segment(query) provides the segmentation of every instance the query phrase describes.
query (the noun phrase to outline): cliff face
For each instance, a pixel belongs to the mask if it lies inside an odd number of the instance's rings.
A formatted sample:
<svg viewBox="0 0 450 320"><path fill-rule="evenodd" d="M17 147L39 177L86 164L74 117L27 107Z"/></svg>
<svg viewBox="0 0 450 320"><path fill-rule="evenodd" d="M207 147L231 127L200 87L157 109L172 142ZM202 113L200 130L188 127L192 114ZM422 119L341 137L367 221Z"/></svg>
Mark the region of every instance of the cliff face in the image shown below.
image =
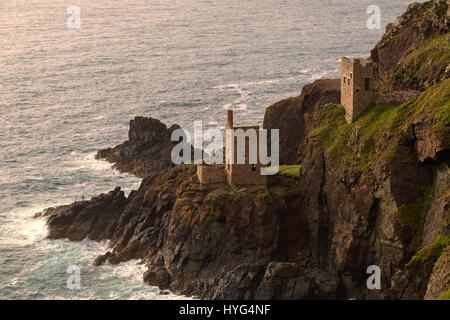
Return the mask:
<svg viewBox="0 0 450 320"><path fill-rule="evenodd" d="M370 58L374 63L378 79L379 100L387 103L396 104L400 101L407 101L409 95L417 96L416 90L422 91L439 82L449 78L450 74L450 6L450 0L437 0L423 3L414 3L409 6L406 12L393 23L386 26L386 32L371 52ZM320 79L309 85L304 86L300 96L282 100L268 107L265 114L263 127L267 129L280 129L280 163L285 164L299 163L304 148L303 144L306 136L311 132L313 126L312 115L326 103L340 103L340 79Z"/></svg>
<svg viewBox="0 0 450 320"><path fill-rule="evenodd" d="M397 107L375 105L352 125L345 123L343 107L331 104L324 106L317 116L317 125L304 142L305 152L301 160L300 192L302 196L302 211L307 220L306 224L311 245L317 249L318 258L324 269L338 272L345 284L346 292L351 296L361 294L368 298L422 299L427 291L427 285L434 263L439 257L440 251L423 261L414 258L420 248L431 246L439 237L450 239L449 228L447 222L449 212L450 196L448 192L450 185L448 146L444 141L448 139L448 128L445 133L438 131L439 120L430 124L431 114L422 113L423 104L429 102L430 92L425 92L414 102ZM381 266L384 291L369 291L364 287L365 270L370 265ZM450 81L448 80L434 88L436 97L444 94L434 107L439 110L442 105L448 104L450 91Z"/></svg>
<svg viewBox="0 0 450 320"><path fill-rule="evenodd" d="M450 228L449 224L450 198L450 80L446 72L431 73L449 64L448 43L443 42L448 15L441 17L448 9L446 1L433 1L411 6L399 22L389 27L386 35L373 51L372 56L385 79L389 79L395 88L405 90L423 89L417 98L397 106L380 103L369 108L352 124L346 124L343 107L339 105L339 80L319 80L303 88L302 95L278 102L267 109L263 127L280 129L281 163L301 163L299 177L277 176L270 186L230 187L224 184L202 186L198 183L194 166L179 166L161 171L144 178L140 187L126 198L119 188L88 201L45 210L51 239L62 238L80 240L86 237L95 240L111 239L109 252L97 258L94 264L117 263L131 259L143 259L148 268L143 278L149 283L178 293L213 299L300 299L305 298L434 299L448 292L450 280ZM106 152L107 157L119 152L121 160L125 153L138 169L157 171L148 159L136 157L136 150L144 150L155 141L154 134L140 138L130 132L130 142ZM367 268L370 264L381 267L382 290L367 290ZM407 75L397 79L395 73L405 66L416 77L414 81ZM166 140L171 129L160 126L159 132L167 132ZM398 56L389 54L398 43ZM424 33L422 25L429 25L431 29ZM427 68L416 61L425 60ZM436 60L435 49L441 53Z"/></svg>
<svg viewBox="0 0 450 320"><path fill-rule="evenodd" d="M435 130L440 126L426 124L431 117L422 113L422 101L420 97L416 102L397 107L378 106L351 125L345 122L343 108L329 103L312 115L316 125L305 140L300 177L281 177L271 186L230 187L225 184L199 186L193 165L175 167L144 179L140 188L125 198L120 188L85 202L45 210L51 238L68 238L76 241L87 237L93 240L111 239L111 251L96 259L95 265L108 261L114 264L131 259L143 259L148 268L143 278L150 284L169 289L177 293L212 299L298 299L345 298L434 299L448 289L449 274L448 246L450 235L448 220L450 204L450 174L448 157L443 155L449 149L421 147L431 144L443 146L441 139L447 135ZM369 291L366 286L368 265L379 265L382 271L382 290ZM443 99L448 100L450 83L441 84L447 93Z"/></svg>
<svg viewBox="0 0 450 320"><path fill-rule="evenodd" d="M266 109L263 126L266 129L280 129L280 163L285 164L295 164L303 150L298 147L311 130L309 116L317 111L326 103L340 103L340 79L321 79L303 87L301 95L297 97L292 97L278 102L270 106Z"/></svg>

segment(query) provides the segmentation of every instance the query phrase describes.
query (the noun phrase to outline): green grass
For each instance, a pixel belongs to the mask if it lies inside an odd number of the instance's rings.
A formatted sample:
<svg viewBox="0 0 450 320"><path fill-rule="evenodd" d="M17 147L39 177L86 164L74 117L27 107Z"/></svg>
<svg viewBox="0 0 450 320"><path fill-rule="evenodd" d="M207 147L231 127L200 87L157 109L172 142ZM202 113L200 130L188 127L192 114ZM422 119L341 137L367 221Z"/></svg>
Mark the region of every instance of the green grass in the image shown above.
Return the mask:
<svg viewBox="0 0 450 320"><path fill-rule="evenodd" d="M292 177L299 177L299 176L301 165L281 165L277 167L274 166L266 168L268 172L272 173L274 175L280 175Z"/></svg>
<svg viewBox="0 0 450 320"><path fill-rule="evenodd" d="M278 174L283 175L294 177L299 177L299 176L301 165L280 165L279 168Z"/></svg>
<svg viewBox="0 0 450 320"><path fill-rule="evenodd" d="M438 260L442 253L445 249L450 243L450 236L443 235L439 235L432 244L418 251L411 260L409 264L418 264L422 265L423 269L426 273L430 273L432 270L436 261Z"/></svg>
<svg viewBox="0 0 450 320"><path fill-rule="evenodd" d="M425 112L432 124L432 127L435 132L442 135L446 135L450 134L450 79L447 79L431 87L419 96L413 107L413 116Z"/></svg>
<svg viewBox="0 0 450 320"><path fill-rule="evenodd" d="M403 132L412 118L422 115L431 122L432 130L438 134L446 137L450 135L450 78L431 87L424 92L415 100L409 101L399 106L392 106L381 103L368 107L362 115L351 124L345 122L345 111L342 106L334 104L325 105L322 109L319 117L320 121L318 127L310 133L310 137L316 142L317 148L325 153L333 166L344 167L356 166L359 171L364 171L381 158L389 160L394 156L398 143L392 138ZM359 141L354 141L358 150L352 150L348 144L356 126L360 127ZM355 151L361 153L358 159Z"/></svg>
<svg viewBox="0 0 450 320"><path fill-rule="evenodd" d="M328 155L329 155L333 163L337 164L343 161L348 154L347 142L350 136L351 130L353 126L349 124L345 121L345 111L342 106L334 104L328 104L323 107L320 116L320 126L311 132L310 136L317 138L317 145L319 149L323 151Z"/></svg>
<svg viewBox="0 0 450 320"><path fill-rule="evenodd" d="M376 146L382 146L386 144L384 138L386 132L398 133L404 125L406 118L406 114L411 107L412 101L397 107L393 107L385 104L377 104L370 107L352 124L348 124L345 120L345 111L343 107L339 105L331 104L326 105L321 112L321 119L319 127L314 130L309 136L317 138L318 148L325 152L329 158L332 165L339 166L348 166L357 160L355 153L349 148L348 143L352 133L356 126L360 126L360 132L359 143L361 154L357 166L360 171L364 171L368 167L375 161L377 157L388 155L387 150L377 150Z"/></svg>
<svg viewBox="0 0 450 320"><path fill-rule="evenodd" d="M412 47L408 56L407 56L400 62L395 71L398 77L407 80L415 78L421 79L424 75L437 74L437 70L444 70L450 62L450 43L446 40L450 33L448 33L437 37L433 38L424 44L418 47Z"/></svg>
<svg viewBox="0 0 450 320"><path fill-rule="evenodd" d="M289 185L278 185L271 187L270 188L271 194L278 195L280 195L284 197L288 197L297 195L300 193L299 186L296 184L291 184Z"/></svg>
<svg viewBox="0 0 450 320"><path fill-rule="evenodd" d="M450 289L449 289L443 293L442 292L442 296L441 294L436 300L450 300Z"/></svg>

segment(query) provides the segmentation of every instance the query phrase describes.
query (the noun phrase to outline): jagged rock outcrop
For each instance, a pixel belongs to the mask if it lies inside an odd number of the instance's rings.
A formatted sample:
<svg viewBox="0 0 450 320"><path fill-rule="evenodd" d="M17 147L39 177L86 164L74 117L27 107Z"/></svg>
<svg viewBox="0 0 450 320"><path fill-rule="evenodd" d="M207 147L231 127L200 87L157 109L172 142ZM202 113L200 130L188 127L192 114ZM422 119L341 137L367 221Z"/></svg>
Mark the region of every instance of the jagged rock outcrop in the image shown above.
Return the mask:
<svg viewBox="0 0 450 320"><path fill-rule="evenodd" d="M67 238L73 241L80 241L86 238L98 241L111 238L117 228L117 220L123 211L129 200L125 196L119 187L114 190L106 194L102 194L87 201L79 201L72 204L47 209L38 215L43 216L47 218L47 223L52 226L49 230L48 238L52 239Z"/></svg>
<svg viewBox="0 0 450 320"><path fill-rule="evenodd" d="M420 161L421 150L416 149L414 140L408 140L407 133L410 127L406 124L403 133L379 132L385 136L378 140L378 150L374 150L367 167L362 170L358 167L365 156L363 140L367 128L356 123L353 131L349 132L349 138L339 151L340 155L336 156L331 150L322 149L319 144L320 136L310 136L304 145L306 149L301 162L300 192L303 200L302 213L306 217L309 242L315 251L324 271L336 272L342 279L347 296L372 298L409 299L423 299L430 274L422 271L421 264L405 267L418 249L429 244L427 239L434 239L440 234L450 235L449 231L442 229L444 215L448 215L448 206L450 199L448 192L448 158L442 162L436 157L426 163ZM379 265L382 271L382 290L369 292L365 286L366 268L371 265ZM432 194L426 191L433 187ZM358 143L358 130L360 137Z"/></svg>
<svg viewBox="0 0 450 320"><path fill-rule="evenodd" d="M437 298L444 292L450 289L450 246L448 246L444 252L437 261L434 266L430 279L428 283L425 299L429 300L433 300Z"/></svg>
<svg viewBox="0 0 450 320"><path fill-rule="evenodd" d="M99 265L108 261L114 264L131 259L143 259L147 266L144 278L149 284L181 294L213 299L318 299L323 298L418 299L440 295L446 287L440 279L446 279L446 260L439 255L450 232L448 221L450 202L448 191L450 180L448 158L442 159L438 153L424 158L413 133L413 124L421 123L429 118L406 117L399 131L392 127L399 119L377 129L383 134L374 133L378 149L370 151L374 157L364 170L358 168L367 151L365 116L351 125L345 122L343 109L338 106L328 105L312 114L313 130L305 139L300 181L290 177L274 186L230 187L224 184L199 186L193 165L178 166L144 179L140 188L125 198L120 188L86 202L46 210L44 214L47 218L51 238L110 240L111 250L96 259L94 264ZM369 291L366 286L368 265L379 265L382 271L382 290ZM336 156L330 148L323 148L322 133L332 134L332 143L340 143L340 126L353 126ZM321 127L325 124L336 128L335 132ZM445 240L436 243L438 236Z"/></svg>
<svg viewBox="0 0 450 320"><path fill-rule="evenodd" d="M419 90L423 90L449 77L448 73L450 57L450 10L449 6L450 0L436 0L423 3L414 3L409 6L407 11L392 24L388 25L384 36L371 52L371 59L374 63L378 80L376 84L378 93L375 100L393 105L398 105L408 100L417 98ZM264 119L264 129L280 129L280 163L285 164L299 163L303 150L303 143L305 138L311 131L312 126L311 115L327 103L340 103L340 79L322 79L304 87L300 96L286 99L274 104L267 109Z"/></svg>
<svg viewBox="0 0 450 320"><path fill-rule="evenodd" d="M169 128L159 120L151 118L141 117L139 116L130 121L129 140L113 148L109 148L98 151L95 159L104 159L109 162L114 163L113 167L121 172L127 172L142 178L161 171L172 166L171 155L172 148L177 143L171 141L171 133L175 130L181 127L174 125Z"/></svg>

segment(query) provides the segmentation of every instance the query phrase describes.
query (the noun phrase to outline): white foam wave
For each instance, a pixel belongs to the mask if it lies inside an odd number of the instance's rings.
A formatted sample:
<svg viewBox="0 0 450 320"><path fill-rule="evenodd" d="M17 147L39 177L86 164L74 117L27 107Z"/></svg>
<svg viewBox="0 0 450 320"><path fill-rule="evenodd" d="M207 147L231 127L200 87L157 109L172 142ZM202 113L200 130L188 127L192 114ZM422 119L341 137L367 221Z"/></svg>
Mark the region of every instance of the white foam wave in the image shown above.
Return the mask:
<svg viewBox="0 0 450 320"><path fill-rule="evenodd" d="M21 246L26 246L42 240L46 238L48 234L48 230L46 226L44 218L35 218L34 215L39 212L41 212L51 205L37 205L32 207L16 210L13 212L8 212L6 215L6 219L2 219L2 235L0 238L0 246L4 247Z"/></svg>
<svg viewBox="0 0 450 320"><path fill-rule="evenodd" d="M111 166L111 163L104 160L95 159L96 152L92 152L90 153L82 154L76 153L72 153L73 157L70 161L67 162L67 166L70 166L72 172L80 169L87 168L98 171L112 170L115 171Z"/></svg>

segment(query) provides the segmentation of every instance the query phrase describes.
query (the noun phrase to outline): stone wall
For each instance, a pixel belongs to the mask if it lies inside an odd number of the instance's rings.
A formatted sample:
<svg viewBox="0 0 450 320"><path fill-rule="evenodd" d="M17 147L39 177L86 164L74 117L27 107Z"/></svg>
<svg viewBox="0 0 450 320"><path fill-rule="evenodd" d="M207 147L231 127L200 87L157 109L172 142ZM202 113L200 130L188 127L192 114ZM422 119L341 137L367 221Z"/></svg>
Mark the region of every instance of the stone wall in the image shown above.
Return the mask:
<svg viewBox="0 0 450 320"><path fill-rule="evenodd" d="M367 107L374 103L374 92L373 88L374 84L374 79L373 64L369 61L365 59L358 59L354 61L354 85L353 83L354 91L353 116L352 121L361 115Z"/></svg>
<svg viewBox="0 0 450 320"><path fill-rule="evenodd" d="M346 121L349 123L353 122L356 118L360 116L368 106L374 102L375 95L374 94L374 77L373 64L367 59L361 59L351 60L344 57L342 61L341 90L341 104L345 107L346 113Z"/></svg>
<svg viewBox="0 0 450 320"><path fill-rule="evenodd" d="M198 179L201 184L208 184L226 182L226 177L224 169L224 165L212 165L200 164L198 165L197 166L197 175Z"/></svg>
<svg viewBox="0 0 450 320"><path fill-rule="evenodd" d="M240 151L245 153L245 160L244 164L238 164L238 140L237 135L233 137L234 141L232 145L229 140L231 137L227 136L226 144L227 148L232 148L233 164L226 164L225 169L228 184L233 185L267 184L267 176L261 176L261 165L259 161L259 134L260 126L241 126L239 127L232 127L233 131L240 130L247 134L249 130L254 130L256 134L256 141L252 141L247 137L245 138L244 149ZM257 164L252 165L249 157L251 149L257 156ZM231 156L229 152L228 154L229 158ZM256 142L256 146L252 144Z"/></svg>
<svg viewBox="0 0 450 320"><path fill-rule="evenodd" d="M354 104L353 95L354 89L353 83L354 65L353 61L344 57L342 60L341 88L341 104L345 107L346 113L346 118L347 122L351 122L353 118L353 102Z"/></svg>
<svg viewBox="0 0 450 320"><path fill-rule="evenodd" d="M261 175L261 165L255 165L252 171L252 165L246 164L235 164L230 166L227 172L227 180L228 184L233 185L245 185L258 184L262 184L267 185L267 176Z"/></svg>

